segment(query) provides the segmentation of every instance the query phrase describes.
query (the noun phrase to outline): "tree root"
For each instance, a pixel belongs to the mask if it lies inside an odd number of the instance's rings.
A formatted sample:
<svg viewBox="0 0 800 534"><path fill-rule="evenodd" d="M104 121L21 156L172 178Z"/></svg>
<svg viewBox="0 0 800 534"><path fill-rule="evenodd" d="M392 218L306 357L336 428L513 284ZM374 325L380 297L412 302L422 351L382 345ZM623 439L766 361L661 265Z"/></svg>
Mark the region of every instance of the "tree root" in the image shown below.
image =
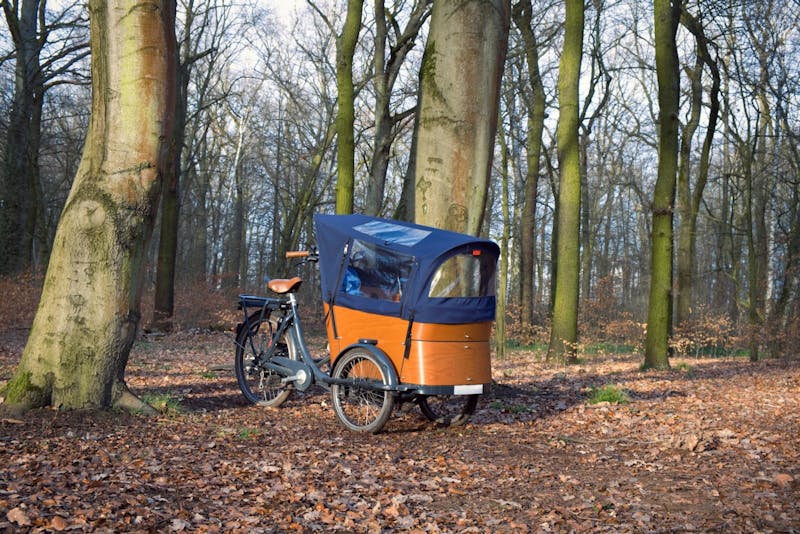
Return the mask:
<svg viewBox="0 0 800 534"><path fill-rule="evenodd" d="M15 403L5 402L5 398L4 401L0 403L0 418L4 419L10 419L17 420L33 407L26 403Z"/></svg>
<svg viewBox="0 0 800 534"><path fill-rule="evenodd" d="M113 407L133 413L139 413L147 415L156 415L158 411L135 395L123 384L121 384L121 392L113 403Z"/></svg>
<svg viewBox="0 0 800 534"><path fill-rule="evenodd" d="M22 416L26 412L32 409L45 406L49 401L49 393L42 388L33 384L31 380L31 373L17 371L9 381L5 382L0 390L0 415L13 418Z"/></svg>

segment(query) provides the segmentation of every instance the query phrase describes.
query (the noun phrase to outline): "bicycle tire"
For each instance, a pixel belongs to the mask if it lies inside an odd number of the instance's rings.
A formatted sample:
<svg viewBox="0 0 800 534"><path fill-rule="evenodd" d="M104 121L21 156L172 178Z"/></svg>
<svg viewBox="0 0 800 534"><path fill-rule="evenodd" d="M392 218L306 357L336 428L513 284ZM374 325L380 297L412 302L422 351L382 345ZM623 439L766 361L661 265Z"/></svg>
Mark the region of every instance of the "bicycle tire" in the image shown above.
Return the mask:
<svg viewBox="0 0 800 534"><path fill-rule="evenodd" d="M446 427L453 426L460 426L466 423L474 412L478 401L479 395L456 396L437 396L419 395L418 402L420 409L426 418L440 426Z"/></svg>
<svg viewBox="0 0 800 534"><path fill-rule="evenodd" d="M352 380L352 384L335 384L331 386L332 404L336 415L343 426L352 431L366 433L377 433L381 431L391 415L394 404L394 392L365 388L362 384L379 381L384 386L389 385L389 378L375 356L367 350L356 349L348 352L337 359L334 366L332 378Z"/></svg>
<svg viewBox="0 0 800 534"><path fill-rule="evenodd" d="M248 318L249 329L244 326L238 332L236 341L235 370L238 385L244 396L251 403L267 407L277 407L283 404L289 397L292 390L287 388L286 384L281 382L281 375L260 365L259 361L264 355L271 341L271 335L277 327L274 321L269 326L270 320L257 311ZM283 335L278 343L284 346L276 348L276 354L297 360L296 350L291 336Z"/></svg>

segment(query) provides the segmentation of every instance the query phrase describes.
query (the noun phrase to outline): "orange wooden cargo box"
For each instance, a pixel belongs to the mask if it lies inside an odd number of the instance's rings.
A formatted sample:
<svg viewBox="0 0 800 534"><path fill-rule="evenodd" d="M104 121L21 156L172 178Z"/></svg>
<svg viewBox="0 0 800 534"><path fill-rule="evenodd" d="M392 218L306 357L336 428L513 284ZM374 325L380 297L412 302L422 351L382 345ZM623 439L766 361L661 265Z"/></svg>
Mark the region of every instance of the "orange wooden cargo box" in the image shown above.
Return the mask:
<svg viewBox="0 0 800 534"><path fill-rule="evenodd" d="M389 357L401 383L424 386L420 391L431 394L462 394L483 393L491 382L490 335L495 308L495 270L499 249L493 242L465 235L406 223L356 215L343 216L317 215L315 219L320 257L320 271L326 316L326 326L333 360L353 344L366 343L374 345Z"/></svg>

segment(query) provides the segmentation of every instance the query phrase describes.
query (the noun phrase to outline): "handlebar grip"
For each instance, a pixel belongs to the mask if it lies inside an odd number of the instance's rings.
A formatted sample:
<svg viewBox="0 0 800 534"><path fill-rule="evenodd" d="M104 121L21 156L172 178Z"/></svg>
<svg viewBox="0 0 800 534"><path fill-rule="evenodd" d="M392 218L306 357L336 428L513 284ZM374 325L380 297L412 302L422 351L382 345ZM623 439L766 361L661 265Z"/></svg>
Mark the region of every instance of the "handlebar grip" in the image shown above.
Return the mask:
<svg viewBox="0 0 800 534"><path fill-rule="evenodd" d="M304 258L309 256L310 255L309 251L288 251L284 254L287 259L296 258Z"/></svg>

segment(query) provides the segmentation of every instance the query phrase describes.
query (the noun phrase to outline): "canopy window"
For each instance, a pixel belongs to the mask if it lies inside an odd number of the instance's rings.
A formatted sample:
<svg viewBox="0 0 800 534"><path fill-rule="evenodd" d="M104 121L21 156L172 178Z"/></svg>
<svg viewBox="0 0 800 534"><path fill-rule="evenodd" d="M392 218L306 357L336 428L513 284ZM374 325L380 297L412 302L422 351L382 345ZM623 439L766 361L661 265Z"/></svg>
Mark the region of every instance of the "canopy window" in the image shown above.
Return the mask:
<svg viewBox="0 0 800 534"><path fill-rule="evenodd" d="M414 257L373 244L356 239L350 249L350 256L346 271L342 279L341 290L348 294L390 301L399 302L402 297L413 266Z"/></svg>
<svg viewBox="0 0 800 534"><path fill-rule="evenodd" d="M495 296L495 257L479 249L474 249L459 253L445 260L436 270L432 277L428 297L433 298L482 297Z"/></svg>

